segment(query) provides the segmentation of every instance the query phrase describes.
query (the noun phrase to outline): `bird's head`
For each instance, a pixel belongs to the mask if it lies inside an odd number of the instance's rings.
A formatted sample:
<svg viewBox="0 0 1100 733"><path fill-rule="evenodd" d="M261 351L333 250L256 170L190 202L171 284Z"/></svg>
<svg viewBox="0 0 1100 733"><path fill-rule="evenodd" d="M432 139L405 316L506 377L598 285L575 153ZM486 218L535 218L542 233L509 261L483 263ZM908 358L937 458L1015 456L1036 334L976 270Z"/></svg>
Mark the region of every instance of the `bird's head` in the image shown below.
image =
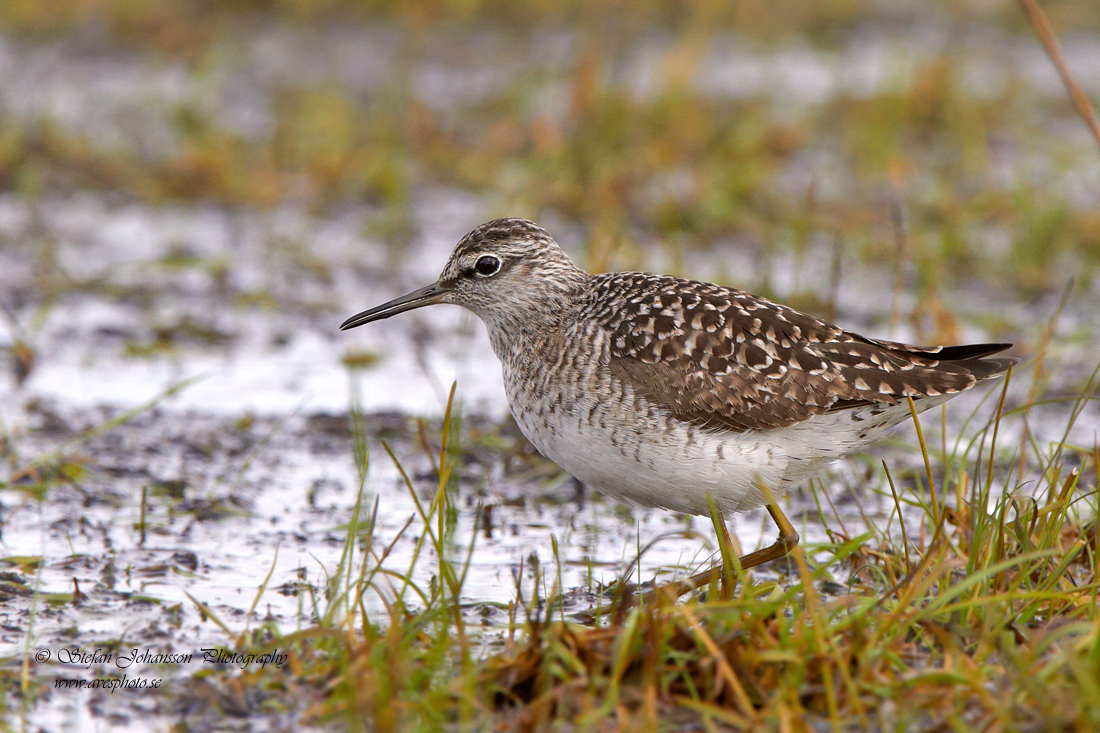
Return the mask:
<svg viewBox="0 0 1100 733"><path fill-rule="evenodd" d="M504 218L488 222L471 231L459 241L436 282L351 317L340 326L342 331L420 307L440 303L461 305L479 316L491 330L510 327L516 324L547 324L556 321L589 276L575 265L547 232L531 221L517 218Z"/></svg>

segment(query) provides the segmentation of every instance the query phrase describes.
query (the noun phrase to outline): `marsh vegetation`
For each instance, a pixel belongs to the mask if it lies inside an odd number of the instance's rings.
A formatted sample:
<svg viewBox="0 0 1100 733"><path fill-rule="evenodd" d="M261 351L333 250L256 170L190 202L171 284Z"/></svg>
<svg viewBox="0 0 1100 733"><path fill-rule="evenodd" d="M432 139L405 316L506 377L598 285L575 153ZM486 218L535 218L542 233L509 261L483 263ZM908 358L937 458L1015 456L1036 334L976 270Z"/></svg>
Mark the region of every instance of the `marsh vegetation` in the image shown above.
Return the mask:
<svg viewBox="0 0 1100 733"><path fill-rule="evenodd" d="M155 2L14 0L0 5L0 337L7 359L0 383L0 705L11 730L60 729L671 729L891 729L1086 730L1100 727L1098 366L1100 362L1100 150L1020 5L973 2L624 2ZM875 336L915 342L1008 341L1024 361L1008 381L956 399L788 497L804 552L740 577L731 600L706 590L682 602L602 615L617 580L666 581L708 565L716 552L706 520L618 505L590 492L533 452L507 415L499 373L480 325L455 309L434 309L347 336L335 330L344 316L433 279L456 240L475 224L501 214L536 218L589 270L648 269L740 286ZM1042 3L1084 95L1100 100L1100 17L1090 0ZM286 654L284 665L144 663L131 669L61 662L60 649L186 654L214 646L238 654ZM161 677L159 690L57 690L56 678L119 677ZM759 512L731 522L745 550L772 542Z"/></svg>

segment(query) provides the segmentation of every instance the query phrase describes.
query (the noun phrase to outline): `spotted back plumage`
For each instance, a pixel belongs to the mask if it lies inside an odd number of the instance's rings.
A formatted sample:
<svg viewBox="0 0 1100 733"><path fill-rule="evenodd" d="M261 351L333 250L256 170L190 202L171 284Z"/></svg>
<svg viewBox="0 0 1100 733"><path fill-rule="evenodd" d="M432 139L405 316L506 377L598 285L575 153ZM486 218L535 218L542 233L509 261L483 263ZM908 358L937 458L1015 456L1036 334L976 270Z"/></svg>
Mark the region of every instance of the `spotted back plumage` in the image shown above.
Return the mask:
<svg viewBox="0 0 1100 733"><path fill-rule="evenodd" d="M782 491L805 479L828 461L864 447L909 416L906 396L918 402L917 410L929 408L987 378L1005 371L1015 360L989 357L1007 347L1003 344L921 347L869 339L743 291L665 276L634 273L592 275L576 267L546 231L523 219L498 219L479 226L458 243L437 282L351 317L342 327L354 327L426 305L449 302L472 310L486 325L493 349L500 360L509 403L520 429L542 453L593 488L636 503L704 515L743 510L773 501L763 486Z"/></svg>
<svg viewBox="0 0 1100 733"><path fill-rule="evenodd" d="M610 332L610 373L628 382L646 399L667 408L677 417L699 425L740 431L782 428L831 411L873 404L897 404L900 400L958 393L1007 369L1014 359L985 358L1008 347L1004 344L920 347L865 338L826 322L743 291L678 278L640 273L617 273L595 277L589 314Z"/></svg>

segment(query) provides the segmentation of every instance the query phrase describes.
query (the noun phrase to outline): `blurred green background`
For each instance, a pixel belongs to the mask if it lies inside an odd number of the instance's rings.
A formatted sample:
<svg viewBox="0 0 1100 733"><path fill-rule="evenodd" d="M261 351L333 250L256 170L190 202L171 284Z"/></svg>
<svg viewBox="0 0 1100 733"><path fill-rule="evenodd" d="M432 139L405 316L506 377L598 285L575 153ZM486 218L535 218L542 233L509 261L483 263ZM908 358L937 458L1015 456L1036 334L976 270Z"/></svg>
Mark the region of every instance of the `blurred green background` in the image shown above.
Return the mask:
<svg viewBox="0 0 1100 733"><path fill-rule="evenodd" d="M71 63L100 63L104 54L125 58L128 75L114 79L122 87L143 83L135 64L183 76L186 91L129 107L98 126L84 123L95 114L7 100L0 110L0 187L30 198L94 189L146 204L209 202L234 209L295 205L318 215L369 205L373 214L365 235L397 250L418 235L410 203L418 190L441 186L470 192L483 200L485 215L519 214L558 224L584 244L584 264L594 269L658 266L683 273L683 255L721 242L751 253L764 275L739 283L737 273L687 273L718 277L836 315L828 297L804 284L829 275L811 271L777 293L766 275L768 257L802 258L815 246L847 261L913 268L910 286L925 312L913 322L925 340L958 338L950 309L940 301L940 287L979 279L1030 297L1060 290L1071 272L1087 286L1100 259L1100 156L1018 3L981 0L890 2L867 0L620 1L346 0L148 0L8 0L0 5L0 25L9 46L61 49ZM1095 0L1057 0L1043 4L1086 91L1097 95L1100 17ZM985 327L997 331L996 313Z"/></svg>
<svg viewBox="0 0 1100 733"><path fill-rule="evenodd" d="M636 526L663 537L683 520L661 512L635 517L597 502L573 510L575 493L555 467L538 459L507 421L499 370L482 328L457 308L427 309L345 335L337 330L344 317L434 280L461 234L490 217L520 215L538 220L589 270L650 269L746 288L872 336L925 343L1005 340L1024 361L1008 392L997 448L1016 464L1023 489L1056 487L1063 455L1090 477L1100 416L1090 391L1100 345L1100 152L1022 8L1015 0L539 0L519 4L493 0L0 0L0 349L15 372L0 375L0 453L4 546L71 610L34 616L35 592L13 595L0 625L25 654L32 633L70 645L99 632L77 612L125 620L125 640L161 639L174 623L181 645L219 633L182 593L195 593L237 624L270 556L274 575L264 606L291 629L303 610L303 584L319 589L342 575L344 533L361 482L353 427L394 445L417 485L435 490L439 423L409 417L443 414L452 382L463 413L463 529L484 496L502 530L480 542L467 594L505 606L513 600L509 573L536 547L591 583L593 557L616 569L620 544L644 546ZM937 685L952 695L1005 688L1063 707L1066 720L1089 701L1054 675L1086 668L1049 651L1067 628L1059 616L1016 661L1009 683L984 668L958 686L919 657L898 679L905 696ZM1050 0L1042 3L1085 94L1100 101L1100 5L1097 0ZM450 696L449 616L425 674L382 665L397 707L421 699L420 680ZM370 485L383 497L380 534L398 543L414 510L395 471L376 447ZM167 601L144 631L132 618L130 569L152 565L172 577L155 591ZM990 626L957 625L960 646L988 648L1000 670L1007 619L1031 618L990 605ZM961 397L925 427L954 424L993 414L999 387ZM691 533L645 556L653 566L686 561L701 545ZM837 485L872 486L878 457L851 462ZM125 593L90 592L76 610L78 587L115 586L115 567L126 568ZM917 449L890 454L891 465L925 470ZM842 506L858 535L867 517L859 500ZM604 549L562 533L576 518ZM909 656L915 637L895 613L890 621ZM279 705L308 705L315 698L279 687ZM937 464L958 458L943 428ZM902 720L924 720L921 705L897 705ZM889 514L897 501L882 489L872 499ZM1011 716L1022 697L991 695ZM118 695L114 706L146 705L145 698ZM819 504L809 525L830 532ZM895 683L867 677L874 696ZM16 654L10 680L28 671ZM742 541L759 521L742 518ZM151 544L145 548L147 486Z"/></svg>

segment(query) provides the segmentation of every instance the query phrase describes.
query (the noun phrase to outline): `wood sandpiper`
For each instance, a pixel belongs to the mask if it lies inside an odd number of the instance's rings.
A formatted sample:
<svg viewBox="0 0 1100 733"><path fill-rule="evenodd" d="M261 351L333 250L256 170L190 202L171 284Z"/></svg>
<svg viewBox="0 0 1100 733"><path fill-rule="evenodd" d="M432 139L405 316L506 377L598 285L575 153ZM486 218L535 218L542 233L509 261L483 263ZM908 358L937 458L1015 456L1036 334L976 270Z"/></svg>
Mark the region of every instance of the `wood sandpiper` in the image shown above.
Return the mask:
<svg viewBox="0 0 1100 733"><path fill-rule="evenodd" d="M510 409L522 432L539 451L584 483L608 495L637 504L707 516L713 507L723 515L765 505L781 531L775 544L739 558L742 569L783 557L800 538L773 498L811 476L830 461L867 446L910 415L909 397L918 411L929 409L984 380L1003 374L1017 359L991 357L1011 344L916 346L868 338L744 291L669 276L632 272L593 275L575 266L546 230L522 218L490 220L460 240L436 282L349 318L341 326L342 331L430 304L447 303L465 307L485 322L494 352L501 363ZM709 576L710 571L691 577L684 589Z"/></svg>

